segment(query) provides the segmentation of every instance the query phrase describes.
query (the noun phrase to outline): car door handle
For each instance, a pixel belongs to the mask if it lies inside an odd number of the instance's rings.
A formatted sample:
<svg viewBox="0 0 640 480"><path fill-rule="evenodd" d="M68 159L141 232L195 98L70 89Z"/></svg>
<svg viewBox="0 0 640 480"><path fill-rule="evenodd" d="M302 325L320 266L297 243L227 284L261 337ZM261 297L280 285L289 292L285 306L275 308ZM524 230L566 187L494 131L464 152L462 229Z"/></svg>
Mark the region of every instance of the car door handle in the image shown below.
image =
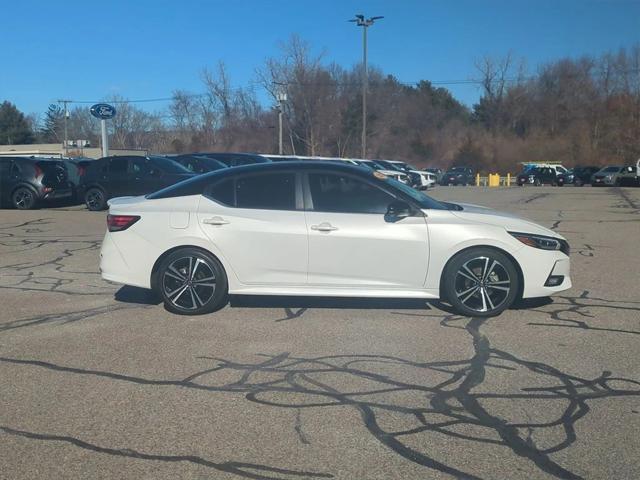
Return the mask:
<svg viewBox="0 0 640 480"><path fill-rule="evenodd" d="M210 225L223 225L228 224L230 223L222 218L223 217L215 216L217 217L207 218L202 221L202 223Z"/></svg>
<svg viewBox="0 0 640 480"><path fill-rule="evenodd" d="M338 228L333 226L330 223L324 222L318 225L313 225L309 228L316 231L328 232L338 230Z"/></svg>

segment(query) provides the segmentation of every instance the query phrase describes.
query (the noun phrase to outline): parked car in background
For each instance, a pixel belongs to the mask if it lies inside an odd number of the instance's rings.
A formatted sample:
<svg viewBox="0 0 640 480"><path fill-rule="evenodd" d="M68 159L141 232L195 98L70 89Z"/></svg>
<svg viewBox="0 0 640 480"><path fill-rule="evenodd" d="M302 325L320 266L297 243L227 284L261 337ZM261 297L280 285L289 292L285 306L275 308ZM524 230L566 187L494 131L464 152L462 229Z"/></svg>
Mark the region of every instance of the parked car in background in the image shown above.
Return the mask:
<svg viewBox="0 0 640 480"><path fill-rule="evenodd" d="M434 174L436 177L436 182L439 184L442 178L443 174L444 173L442 169L438 168L425 168L424 171Z"/></svg>
<svg viewBox="0 0 640 480"><path fill-rule="evenodd" d="M303 159L299 157L294 155L280 155L271 154L267 155L261 155L269 159L273 162L290 161L295 161Z"/></svg>
<svg viewBox="0 0 640 480"><path fill-rule="evenodd" d="M420 190L425 190L436 185L435 175L428 172L422 171L411 165L401 161L388 160L388 162L398 167L402 170L408 173L412 181L411 186Z"/></svg>
<svg viewBox="0 0 640 480"><path fill-rule="evenodd" d="M0 156L0 204L13 206L15 208L23 210L35 208L43 202L58 199L70 199L73 193L71 185L68 180L67 169L64 162L59 159L53 159L34 157L20 157Z"/></svg>
<svg viewBox="0 0 640 480"><path fill-rule="evenodd" d="M79 201L83 200L78 195L78 190L82 181L82 177L84 176L89 165L95 159L84 157L74 157L70 158L62 158L61 160L65 165L67 169L68 179L72 189L72 194L71 199L74 201Z"/></svg>
<svg viewBox="0 0 640 480"><path fill-rule="evenodd" d="M556 171L549 167L534 167L523 172L517 176L517 182L518 186L523 186L527 184L538 186L548 184L554 186L558 186Z"/></svg>
<svg viewBox="0 0 640 480"><path fill-rule="evenodd" d="M453 185L462 185L464 186L475 183L475 176L473 171L471 168L462 166L458 166L454 167L451 167L442 177L440 184L444 186Z"/></svg>
<svg viewBox="0 0 640 480"><path fill-rule="evenodd" d="M563 174L567 174L569 170L559 163L539 162L526 162L521 164L525 167L523 167L523 171L527 171L534 168L551 168L555 172L556 176Z"/></svg>
<svg viewBox="0 0 640 480"><path fill-rule="evenodd" d="M202 153L194 153L191 155L210 158L220 161L229 167L233 167L253 164L258 163L270 163L272 160L262 155L247 153L210 153L204 152Z"/></svg>
<svg viewBox="0 0 640 480"><path fill-rule="evenodd" d="M379 172L390 178L392 178L401 182L408 185L410 183L410 179L407 173L399 169L384 165L383 162L370 160L347 160L348 162L356 165L363 166L368 168Z"/></svg>
<svg viewBox="0 0 640 480"><path fill-rule="evenodd" d="M637 165L628 165L624 167L622 171L618 176L618 185L623 187L628 186L640 186L640 159Z"/></svg>
<svg viewBox="0 0 640 480"><path fill-rule="evenodd" d="M575 186L580 187L591 183L591 178L593 174L600 170L601 167L597 166L576 166L569 172L557 176L558 185L571 184Z"/></svg>
<svg viewBox="0 0 640 480"><path fill-rule="evenodd" d="M206 314L221 308L227 302L228 294L369 297L443 299L459 314L473 317L498 315L519 298L545 297L571 287L569 249L567 241L556 232L517 217L477 206L439 202L386 176L342 162L299 161L271 163L226 169L202 175L144 197L112 199L107 220L108 229L101 247L100 271L105 280L155 290L170 312L186 315ZM184 228L173 228L176 221Z"/></svg>
<svg viewBox="0 0 640 480"><path fill-rule="evenodd" d="M227 164L213 158L189 154L181 154L183 155L167 156L172 160L176 161L193 173L200 174L225 168L229 168Z"/></svg>
<svg viewBox="0 0 640 480"><path fill-rule="evenodd" d="M88 209L94 211L106 209L109 198L124 196L133 196L144 195L156 191L195 175L175 161L163 156L111 156L101 158L92 162L88 167L80 186L80 191Z"/></svg>
<svg viewBox="0 0 640 480"><path fill-rule="evenodd" d="M625 167L619 166L606 166L601 169L593 175L591 184L594 186L614 186L619 185L619 176L623 171Z"/></svg>

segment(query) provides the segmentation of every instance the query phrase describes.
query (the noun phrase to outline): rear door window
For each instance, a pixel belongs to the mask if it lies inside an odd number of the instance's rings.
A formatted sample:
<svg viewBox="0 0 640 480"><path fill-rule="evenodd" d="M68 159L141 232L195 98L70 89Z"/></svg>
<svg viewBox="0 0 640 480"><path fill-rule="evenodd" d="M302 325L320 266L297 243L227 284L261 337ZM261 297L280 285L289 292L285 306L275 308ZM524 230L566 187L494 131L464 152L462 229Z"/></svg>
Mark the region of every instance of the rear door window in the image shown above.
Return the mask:
<svg viewBox="0 0 640 480"><path fill-rule="evenodd" d="M141 175L146 174L148 170L147 162L145 158L132 158L130 163L131 171L135 175Z"/></svg>
<svg viewBox="0 0 640 480"><path fill-rule="evenodd" d="M296 210L295 191L295 173L271 173L269 174L250 175L235 178L235 187L236 205L238 208L257 209L288 210Z"/></svg>

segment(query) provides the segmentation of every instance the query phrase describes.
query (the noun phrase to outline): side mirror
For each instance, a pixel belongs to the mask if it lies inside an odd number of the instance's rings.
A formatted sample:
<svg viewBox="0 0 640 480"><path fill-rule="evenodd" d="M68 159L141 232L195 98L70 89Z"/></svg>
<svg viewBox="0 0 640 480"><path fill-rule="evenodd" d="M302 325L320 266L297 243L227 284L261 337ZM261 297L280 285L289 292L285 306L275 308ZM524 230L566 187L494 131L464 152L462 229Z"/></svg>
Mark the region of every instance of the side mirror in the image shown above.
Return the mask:
<svg viewBox="0 0 640 480"><path fill-rule="evenodd" d="M396 222L405 218L410 217L412 213L412 209L410 205L403 201L395 201L388 205L387 211L385 215L385 221L390 222Z"/></svg>

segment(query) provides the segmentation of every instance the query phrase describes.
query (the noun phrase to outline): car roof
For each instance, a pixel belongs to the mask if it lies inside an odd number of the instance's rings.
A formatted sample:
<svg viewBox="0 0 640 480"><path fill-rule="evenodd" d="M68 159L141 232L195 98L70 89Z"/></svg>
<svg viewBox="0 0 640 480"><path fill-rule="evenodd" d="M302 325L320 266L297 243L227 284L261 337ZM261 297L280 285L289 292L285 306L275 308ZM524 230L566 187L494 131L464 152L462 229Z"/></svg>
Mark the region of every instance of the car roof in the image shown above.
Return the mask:
<svg viewBox="0 0 640 480"><path fill-rule="evenodd" d="M204 175L233 175L243 173L271 172L297 170L315 170L342 171L346 173L363 174L370 174L372 170L346 162L343 163L337 162L306 160L297 161L295 160L286 162L273 162L252 164L234 167L227 169L210 173Z"/></svg>

